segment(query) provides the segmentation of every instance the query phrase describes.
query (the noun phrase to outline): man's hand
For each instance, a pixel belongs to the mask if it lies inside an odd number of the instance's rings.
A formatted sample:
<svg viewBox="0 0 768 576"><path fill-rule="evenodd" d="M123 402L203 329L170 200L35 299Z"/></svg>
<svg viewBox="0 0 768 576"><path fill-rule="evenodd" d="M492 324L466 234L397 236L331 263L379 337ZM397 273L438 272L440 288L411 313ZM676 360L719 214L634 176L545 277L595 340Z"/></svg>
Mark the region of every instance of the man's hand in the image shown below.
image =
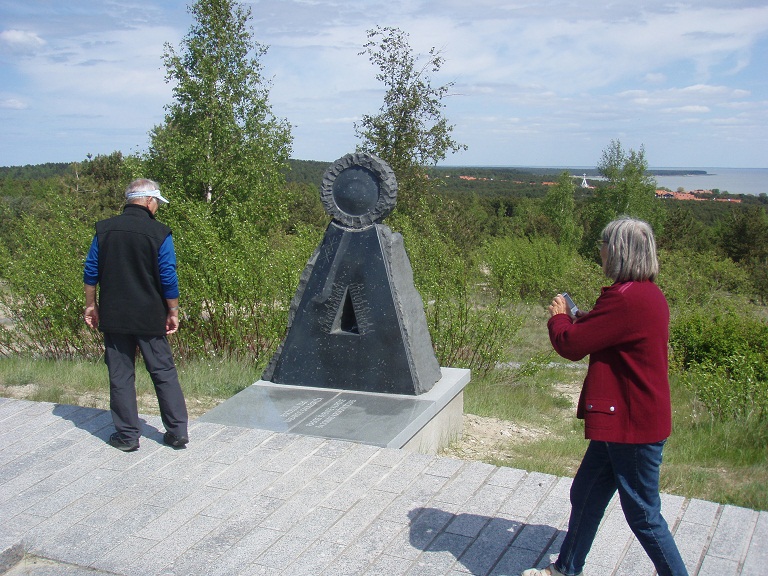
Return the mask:
<svg viewBox="0 0 768 576"><path fill-rule="evenodd" d="M169 335L175 333L179 327L179 323L178 310L168 312L166 320L166 334Z"/></svg>
<svg viewBox="0 0 768 576"><path fill-rule="evenodd" d="M91 329L98 329L99 321L99 313L96 295L96 286L92 286L84 283L84 291L86 299L86 304L84 314L84 320Z"/></svg>
<svg viewBox="0 0 768 576"><path fill-rule="evenodd" d="M99 317L98 306L94 304L95 305L86 306L84 314L84 319L86 323L90 328L94 329L98 329L99 321Z"/></svg>
<svg viewBox="0 0 768 576"><path fill-rule="evenodd" d="M173 299L166 299L166 303L168 310L166 320L166 334L169 335L175 333L179 327L179 301L177 297Z"/></svg>

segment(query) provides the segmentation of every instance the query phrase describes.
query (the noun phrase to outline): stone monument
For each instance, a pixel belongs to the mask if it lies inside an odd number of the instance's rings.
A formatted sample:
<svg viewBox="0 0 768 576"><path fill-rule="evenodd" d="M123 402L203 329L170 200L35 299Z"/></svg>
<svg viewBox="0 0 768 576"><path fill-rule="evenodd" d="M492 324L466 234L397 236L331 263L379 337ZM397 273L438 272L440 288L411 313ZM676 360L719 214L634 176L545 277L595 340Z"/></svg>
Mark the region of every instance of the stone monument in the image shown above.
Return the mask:
<svg viewBox="0 0 768 576"><path fill-rule="evenodd" d="M308 261L291 304L286 335L262 376L262 380L278 384L420 396L430 390L441 378L441 371L433 350L422 301L413 283L413 274L401 235L393 232L381 222L396 206L397 184L393 170L382 160L369 153L354 153L343 157L331 164L322 180L321 197L325 210L333 219L327 228L322 242Z"/></svg>
<svg viewBox="0 0 768 576"><path fill-rule="evenodd" d="M380 222L395 206L398 185L390 166L371 154L357 153L344 156L329 167L322 180L321 199L332 220L320 245L306 264L290 307L287 332L261 379L200 417L199 421L356 442L433 454L462 434L463 392L470 379L470 370L439 366L434 354L421 298L414 286L411 267L401 237Z"/></svg>

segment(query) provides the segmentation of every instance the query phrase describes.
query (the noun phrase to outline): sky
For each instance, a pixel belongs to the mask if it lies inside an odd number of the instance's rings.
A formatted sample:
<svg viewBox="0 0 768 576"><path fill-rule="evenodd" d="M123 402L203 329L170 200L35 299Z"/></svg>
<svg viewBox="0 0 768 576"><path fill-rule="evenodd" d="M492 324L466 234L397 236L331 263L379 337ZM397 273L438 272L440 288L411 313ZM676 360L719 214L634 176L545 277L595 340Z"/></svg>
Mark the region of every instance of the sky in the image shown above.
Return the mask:
<svg viewBox="0 0 768 576"><path fill-rule="evenodd" d="M469 149L449 156L440 165L595 167L612 140L619 140L626 150L643 148L650 167L768 167L768 0L591 0L253 0L240 2L250 7L254 39L269 49L261 61L270 83L269 98L274 114L292 125L292 158L330 162L356 149L355 125L364 114L376 114L383 102L384 86L374 78L378 71L361 52L369 29L379 26L396 26L408 34L413 53L426 55L434 46L446 61L431 78L434 87L452 83L444 108L456 141ZM150 130L164 121L165 106L172 102L172 86L166 82L162 58L164 43L178 50L193 21L186 2L175 0L0 0L0 166L82 161L90 154L142 154L148 147Z"/></svg>

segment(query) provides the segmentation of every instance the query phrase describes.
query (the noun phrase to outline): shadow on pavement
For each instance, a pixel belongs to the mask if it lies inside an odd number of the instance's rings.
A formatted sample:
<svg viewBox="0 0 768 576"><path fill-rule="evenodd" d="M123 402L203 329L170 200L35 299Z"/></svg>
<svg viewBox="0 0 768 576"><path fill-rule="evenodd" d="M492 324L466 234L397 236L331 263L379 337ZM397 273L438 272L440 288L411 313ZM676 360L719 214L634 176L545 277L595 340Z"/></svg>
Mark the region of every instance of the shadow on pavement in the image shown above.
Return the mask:
<svg viewBox="0 0 768 576"><path fill-rule="evenodd" d="M503 518L463 513L457 514L434 508L415 508L409 513L410 523L410 544L423 552L423 561L436 567L451 563L457 559L472 576L484 576L491 573L518 575L525 569L549 563L548 553L557 547L566 533L547 525L530 524Z"/></svg>

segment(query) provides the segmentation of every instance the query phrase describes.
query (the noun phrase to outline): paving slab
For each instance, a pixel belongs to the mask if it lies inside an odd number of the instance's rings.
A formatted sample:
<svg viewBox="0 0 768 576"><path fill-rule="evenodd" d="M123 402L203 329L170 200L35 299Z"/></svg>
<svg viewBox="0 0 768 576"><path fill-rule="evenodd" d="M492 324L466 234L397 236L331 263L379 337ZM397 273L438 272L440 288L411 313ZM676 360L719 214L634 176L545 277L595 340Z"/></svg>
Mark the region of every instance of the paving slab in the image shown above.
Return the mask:
<svg viewBox="0 0 768 576"><path fill-rule="evenodd" d="M554 559L566 528L570 479L335 438L197 420L191 423L189 448L177 451L162 444L162 425L157 417L142 416L144 423L140 450L124 454L106 444L111 430L108 411L0 398L0 520L0 573L39 576L51 574L147 576L252 575L371 576L375 574L511 576L530 566L544 566ZM691 576L762 574L768 564L768 513L664 493L662 506ZM616 499L608 508L584 575L652 576L653 568L627 526Z"/></svg>

